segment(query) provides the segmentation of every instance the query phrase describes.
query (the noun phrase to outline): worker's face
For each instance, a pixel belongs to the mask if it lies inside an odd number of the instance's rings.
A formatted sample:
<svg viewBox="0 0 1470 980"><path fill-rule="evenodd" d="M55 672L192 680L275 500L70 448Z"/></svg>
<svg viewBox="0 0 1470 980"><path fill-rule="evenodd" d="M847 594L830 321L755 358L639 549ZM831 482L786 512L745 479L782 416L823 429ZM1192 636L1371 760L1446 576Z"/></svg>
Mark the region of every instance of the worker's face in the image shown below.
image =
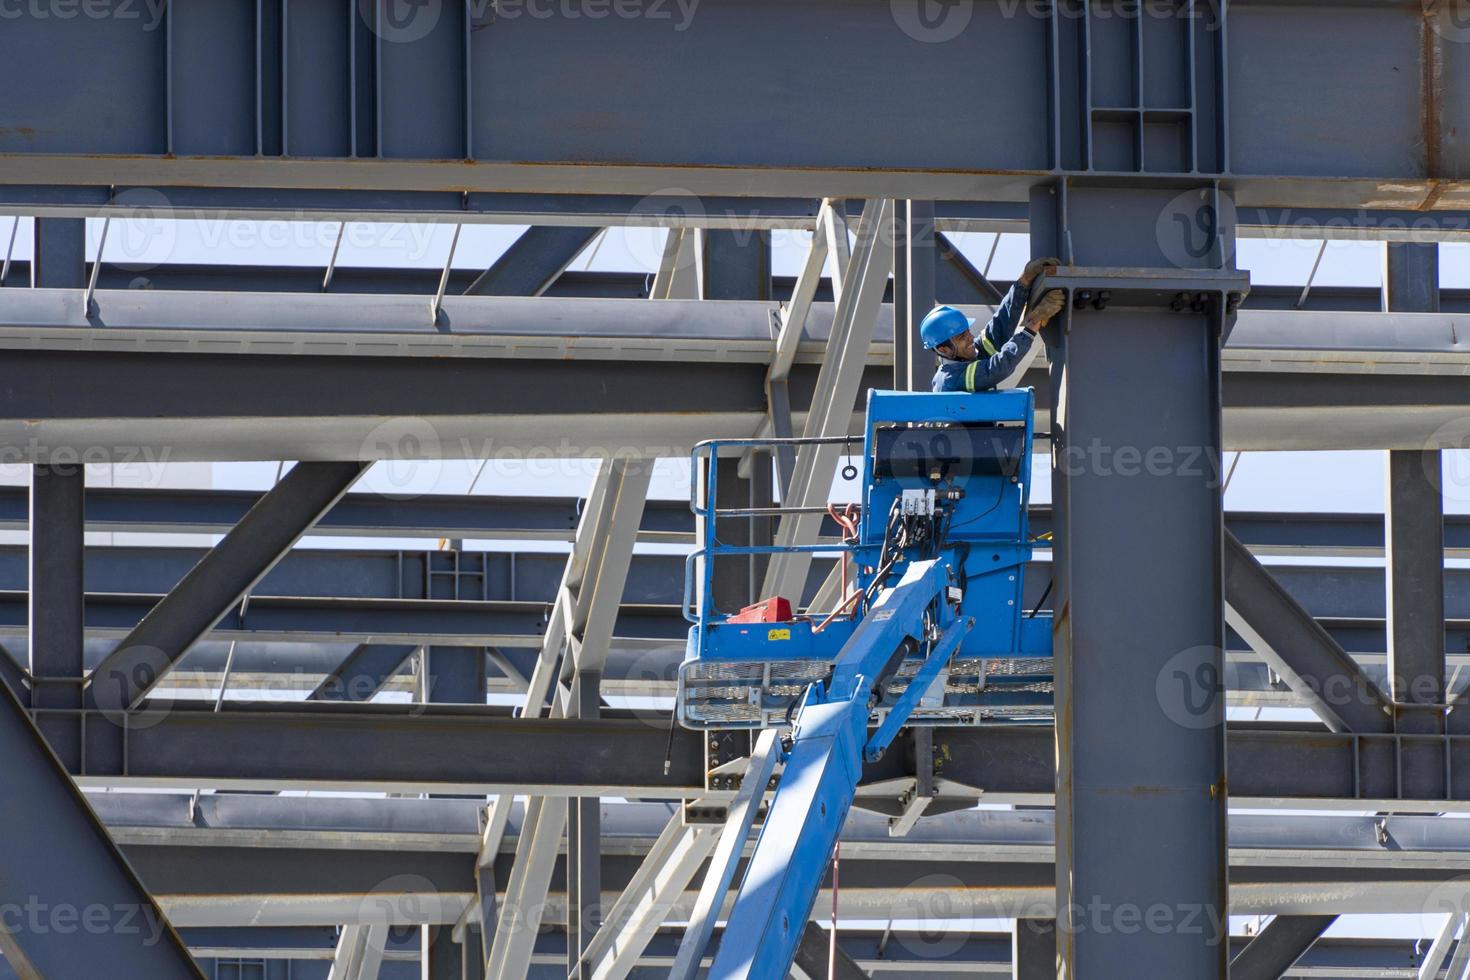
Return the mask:
<svg viewBox="0 0 1470 980"><path fill-rule="evenodd" d="M975 338L972 331L966 331L951 339L949 343L954 359L966 361L975 360L979 354Z"/></svg>

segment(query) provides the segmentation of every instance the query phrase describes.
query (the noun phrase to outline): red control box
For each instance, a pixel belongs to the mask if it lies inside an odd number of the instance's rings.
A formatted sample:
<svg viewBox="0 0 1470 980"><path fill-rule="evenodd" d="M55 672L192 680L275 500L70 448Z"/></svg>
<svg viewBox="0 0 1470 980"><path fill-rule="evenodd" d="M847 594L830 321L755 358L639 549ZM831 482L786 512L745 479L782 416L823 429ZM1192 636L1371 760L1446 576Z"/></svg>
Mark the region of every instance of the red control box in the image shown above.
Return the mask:
<svg viewBox="0 0 1470 980"><path fill-rule="evenodd" d="M775 597L747 606L726 620L730 623L765 623L790 622L793 618L790 600L779 597Z"/></svg>

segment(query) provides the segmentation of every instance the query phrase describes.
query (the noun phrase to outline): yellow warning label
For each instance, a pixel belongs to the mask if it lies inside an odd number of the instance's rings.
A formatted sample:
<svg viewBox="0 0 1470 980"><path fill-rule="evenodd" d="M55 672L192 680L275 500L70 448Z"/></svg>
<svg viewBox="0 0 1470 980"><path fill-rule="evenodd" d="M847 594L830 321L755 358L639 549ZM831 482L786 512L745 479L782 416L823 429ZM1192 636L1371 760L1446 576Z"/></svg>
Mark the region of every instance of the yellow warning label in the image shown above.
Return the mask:
<svg viewBox="0 0 1470 980"><path fill-rule="evenodd" d="M789 628L775 628L768 631L768 641L782 641L791 639L791 632Z"/></svg>

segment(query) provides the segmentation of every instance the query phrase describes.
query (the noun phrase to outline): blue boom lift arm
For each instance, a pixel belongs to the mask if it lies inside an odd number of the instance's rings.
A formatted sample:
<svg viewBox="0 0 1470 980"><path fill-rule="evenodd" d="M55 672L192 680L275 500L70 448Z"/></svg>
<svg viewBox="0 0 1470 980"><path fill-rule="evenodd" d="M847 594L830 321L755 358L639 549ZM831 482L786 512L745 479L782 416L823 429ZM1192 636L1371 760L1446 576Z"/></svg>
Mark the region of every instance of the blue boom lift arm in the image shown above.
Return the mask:
<svg viewBox="0 0 1470 980"><path fill-rule="evenodd" d="M709 975L717 979L786 977L867 761L879 759L905 725L1049 721L1051 692L1050 617L1023 616L1024 570L1033 550L1027 524L1033 407L1031 391L1022 390L981 394L870 393L862 469L863 496L856 534L839 546L725 546L714 532L722 514L713 498L695 509L705 528L703 546L690 560L685 612L692 618L689 655L680 673L679 718L688 726L707 729L791 726L786 763ZM844 551L858 567L849 594L841 597L834 613L791 614L787 603L768 602L728 615L709 602L714 561L724 556L798 551ZM696 472L706 456L711 489L721 449L748 448L752 441L709 442L696 449ZM699 591L697 614L689 598Z"/></svg>

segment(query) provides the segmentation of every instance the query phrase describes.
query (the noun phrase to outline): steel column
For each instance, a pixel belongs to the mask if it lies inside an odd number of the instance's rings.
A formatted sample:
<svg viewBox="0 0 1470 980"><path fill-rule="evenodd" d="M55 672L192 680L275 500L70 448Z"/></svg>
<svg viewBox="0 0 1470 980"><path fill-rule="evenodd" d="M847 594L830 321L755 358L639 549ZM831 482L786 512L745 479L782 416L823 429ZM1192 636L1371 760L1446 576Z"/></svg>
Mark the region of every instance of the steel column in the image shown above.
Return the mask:
<svg viewBox="0 0 1470 980"><path fill-rule="evenodd" d="M1278 915L1233 958L1230 965L1230 980L1280 980L1337 919L1335 915L1300 916Z"/></svg>
<svg viewBox="0 0 1470 980"><path fill-rule="evenodd" d="M83 648L85 605L83 578L84 554L84 499L85 467L79 463L68 466L34 466L31 473L28 617L32 707L54 709L76 709L82 706L84 665ZM71 765L79 759L82 749L80 731L72 718L50 718L40 726L53 750Z"/></svg>
<svg viewBox="0 0 1470 980"><path fill-rule="evenodd" d="M1396 703L1429 705L1445 703L1444 584L1444 539L1440 449L1398 450L1388 452L1385 543L1388 572L1387 603L1390 694ZM1439 312L1439 265L1437 244L1386 243L1383 285L1384 309L1391 312ZM1410 728L1436 730L1433 718L1408 714L1403 719Z"/></svg>
<svg viewBox="0 0 1470 980"><path fill-rule="evenodd" d="M451 927L438 925L425 925L421 928L421 980L463 980L462 947L454 941Z"/></svg>
<svg viewBox="0 0 1470 980"><path fill-rule="evenodd" d="M463 704L484 704L486 696L486 657L482 647L467 647L431 646L424 648L421 700L428 703Z"/></svg>
<svg viewBox="0 0 1470 980"><path fill-rule="evenodd" d="M1067 980L1137 975L1223 980L1227 970L1225 753L1220 469L1220 349L1224 316L1222 295L1204 311L1110 307L1105 301L1072 311L1046 330L1053 382L1053 492L1056 517L1056 623L1057 880L1059 976ZM1142 269L1174 265L1158 230L1178 190L1083 188L1064 183L1032 194L1032 255L1059 255L1071 267L1116 267L1120 288ZM1216 190L1209 187L1183 198L1191 227L1218 229ZM1181 712L1171 678L1175 673L1206 682ZM1212 237L1196 258L1202 271L1231 271ZM1147 916L1149 929L1127 928L1129 916Z"/></svg>
<svg viewBox="0 0 1470 980"><path fill-rule="evenodd" d="M897 201L894 222L894 390L927 391L937 362L936 356L923 348L918 333L919 324L936 303L936 239L934 205L932 201Z"/></svg>
<svg viewBox="0 0 1470 980"><path fill-rule="evenodd" d="M31 265L32 287L71 289L83 289L87 283L85 250L86 240L85 219L36 218L34 222L34 259Z"/></svg>
<svg viewBox="0 0 1470 980"><path fill-rule="evenodd" d="M495 296L541 296L603 229L595 227L554 226L531 226L486 270L464 290L464 295Z"/></svg>
<svg viewBox="0 0 1470 980"><path fill-rule="evenodd" d="M855 401L862 381L862 367L872 340L876 318L890 275L893 252L885 241L890 231L892 200L880 199L867 202L859 227L857 246L848 262L840 262L846 245L846 233L830 207L822 212L829 217L827 243L845 271L826 353L803 434L807 437L828 437L850 431L853 414L845 407ZM841 445L805 446L797 457L788 493L783 496L783 506L811 508L828 501ZM762 596L784 596L798 602L804 589L812 555L787 553L772 556L761 591ZM784 515L776 530L776 544L810 544L816 539L823 519L822 514L799 513Z"/></svg>
<svg viewBox="0 0 1470 980"><path fill-rule="evenodd" d="M1056 954L1057 948L1056 921L1052 919L1036 919L1018 918L1014 924L1012 940L1012 980L1056 980L1057 974Z"/></svg>
<svg viewBox="0 0 1470 980"><path fill-rule="evenodd" d="M137 704L192 645L208 633L290 549L308 529L341 498L370 464L357 462L299 462L242 519L141 621L93 673L88 689L94 704L124 710Z"/></svg>
<svg viewBox="0 0 1470 980"><path fill-rule="evenodd" d="M581 797L570 802L568 813L566 878L568 913L568 974L571 980L590 980L591 967L584 957L585 951L601 925L602 910L601 837L601 799L596 797ZM592 670L582 670L574 676L568 701L568 718L595 719L600 715L600 674Z"/></svg>
<svg viewBox="0 0 1470 980"><path fill-rule="evenodd" d="M768 233L757 229L709 230L702 232L704 274L701 298L708 300L768 300L771 296L771 247Z"/></svg>

